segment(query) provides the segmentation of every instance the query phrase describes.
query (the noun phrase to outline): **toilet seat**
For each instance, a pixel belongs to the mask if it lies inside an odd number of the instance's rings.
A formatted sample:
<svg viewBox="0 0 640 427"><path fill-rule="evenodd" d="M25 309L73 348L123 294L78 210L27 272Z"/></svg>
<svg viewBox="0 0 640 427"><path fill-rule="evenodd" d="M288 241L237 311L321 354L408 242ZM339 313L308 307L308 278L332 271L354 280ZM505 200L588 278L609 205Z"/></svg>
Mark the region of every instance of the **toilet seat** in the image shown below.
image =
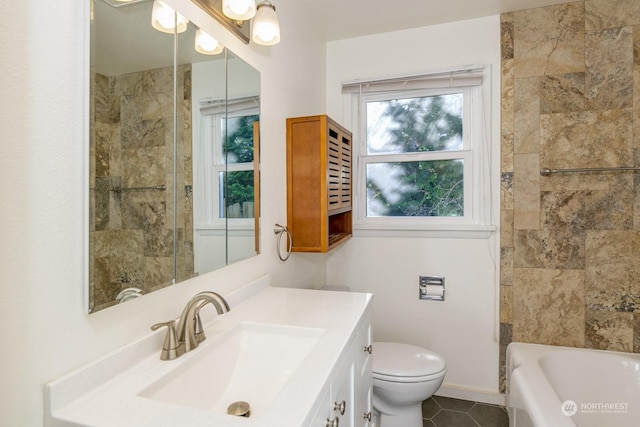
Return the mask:
<svg viewBox="0 0 640 427"><path fill-rule="evenodd" d="M374 353L373 362L373 378L380 380L394 382L418 382L429 381L443 376L446 371L446 365L444 359L437 354L423 348L407 344L384 342L373 342Z"/></svg>
<svg viewBox="0 0 640 427"><path fill-rule="evenodd" d="M447 370L444 370L432 375L424 376L403 377L397 376L393 376L385 375L373 372L373 379L385 382L404 383L411 383L426 382L435 380L443 377Z"/></svg>

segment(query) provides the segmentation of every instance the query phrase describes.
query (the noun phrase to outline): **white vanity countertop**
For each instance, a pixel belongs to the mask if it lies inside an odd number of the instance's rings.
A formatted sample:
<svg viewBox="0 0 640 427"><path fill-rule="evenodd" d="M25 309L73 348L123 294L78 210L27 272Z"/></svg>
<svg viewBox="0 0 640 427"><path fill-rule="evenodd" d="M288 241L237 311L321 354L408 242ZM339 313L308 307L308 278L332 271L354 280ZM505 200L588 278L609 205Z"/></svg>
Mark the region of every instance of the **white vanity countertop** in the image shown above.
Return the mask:
<svg viewBox="0 0 640 427"><path fill-rule="evenodd" d="M301 427L341 356L353 338L363 314L370 308L371 294L323 291L270 287L260 283L250 285L227 297L232 311L215 318L205 326L207 338L199 347L175 360L162 362L159 358L165 330L155 332L85 367L47 385L45 393L47 427L75 426L161 427L166 426L182 427L219 426ZM323 329L323 333L300 367L294 373L266 410L246 418L166 403L138 395L145 389L173 370L189 363L192 358L209 346L215 346L217 338L243 322L251 322ZM213 311L213 307L205 307L203 311Z"/></svg>

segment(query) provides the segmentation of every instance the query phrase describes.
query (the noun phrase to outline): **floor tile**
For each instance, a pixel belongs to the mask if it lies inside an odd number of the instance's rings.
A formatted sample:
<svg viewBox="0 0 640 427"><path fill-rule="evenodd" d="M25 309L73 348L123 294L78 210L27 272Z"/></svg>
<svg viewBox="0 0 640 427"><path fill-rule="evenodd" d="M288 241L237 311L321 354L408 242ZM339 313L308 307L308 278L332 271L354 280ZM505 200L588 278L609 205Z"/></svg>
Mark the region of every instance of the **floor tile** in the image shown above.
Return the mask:
<svg viewBox="0 0 640 427"><path fill-rule="evenodd" d="M432 420L436 427L478 427L476 422L466 413L462 412L447 410L443 410L436 415Z"/></svg>
<svg viewBox="0 0 640 427"><path fill-rule="evenodd" d="M442 409L432 397L422 402L422 410L423 418L430 419L434 417L438 412L442 410Z"/></svg>
<svg viewBox="0 0 640 427"><path fill-rule="evenodd" d="M467 413L482 427L508 427L509 423L507 412L502 407L478 403Z"/></svg>

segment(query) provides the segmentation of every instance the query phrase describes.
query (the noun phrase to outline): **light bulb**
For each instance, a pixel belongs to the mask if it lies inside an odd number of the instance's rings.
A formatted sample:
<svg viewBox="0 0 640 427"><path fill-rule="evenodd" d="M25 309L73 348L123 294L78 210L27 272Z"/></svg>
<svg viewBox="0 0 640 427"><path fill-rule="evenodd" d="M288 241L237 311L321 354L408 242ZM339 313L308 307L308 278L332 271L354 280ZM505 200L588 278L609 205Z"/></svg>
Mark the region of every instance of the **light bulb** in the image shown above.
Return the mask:
<svg viewBox="0 0 640 427"><path fill-rule="evenodd" d="M255 0L223 0L223 14L232 19L243 21L248 20L254 17L256 13L256 5Z"/></svg>
<svg viewBox="0 0 640 427"><path fill-rule="evenodd" d="M166 33L173 34L174 30L178 33L186 32L188 21L185 17L180 14L175 12L171 7L159 0L154 0L152 12L152 26L159 31ZM175 28L177 23L177 29Z"/></svg>
<svg viewBox="0 0 640 427"><path fill-rule="evenodd" d="M249 9L249 5L245 3L237 2L231 2L229 6L230 10L236 15L243 15L247 13Z"/></svg>
<svg viewBox="0 0 640 427"><path fill-rule="evenodd" d="M279 21L275 11L275 6L266 1L258 5L258 10L252 26L252 38L255 43L262 45L274 45L280 43L280 30Z"/></svg>
<svg viewBox="0 0 640 427"><path fill-rule="evenodd" d="M195 40L195 50L201 54L210 55L215 55L221 53L225 47L221 43L207 33L200 29L198 29L196 33Z"/></svg>

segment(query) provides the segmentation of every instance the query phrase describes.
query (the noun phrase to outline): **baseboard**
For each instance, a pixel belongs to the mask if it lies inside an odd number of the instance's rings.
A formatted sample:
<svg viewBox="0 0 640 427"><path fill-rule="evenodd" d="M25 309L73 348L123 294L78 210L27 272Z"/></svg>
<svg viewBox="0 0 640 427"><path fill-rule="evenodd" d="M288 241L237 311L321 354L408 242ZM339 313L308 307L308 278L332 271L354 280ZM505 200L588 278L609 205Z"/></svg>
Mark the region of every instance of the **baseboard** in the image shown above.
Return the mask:
<svg viewBox="0 0 640 427"><path fill-rule="evenodd" d="M443 385L435 394L436 396L440 396L464 400L474 401L479 402L496 405L505 406L505 395L500 393L474 389L470 389L452 386Z"/></svg>

